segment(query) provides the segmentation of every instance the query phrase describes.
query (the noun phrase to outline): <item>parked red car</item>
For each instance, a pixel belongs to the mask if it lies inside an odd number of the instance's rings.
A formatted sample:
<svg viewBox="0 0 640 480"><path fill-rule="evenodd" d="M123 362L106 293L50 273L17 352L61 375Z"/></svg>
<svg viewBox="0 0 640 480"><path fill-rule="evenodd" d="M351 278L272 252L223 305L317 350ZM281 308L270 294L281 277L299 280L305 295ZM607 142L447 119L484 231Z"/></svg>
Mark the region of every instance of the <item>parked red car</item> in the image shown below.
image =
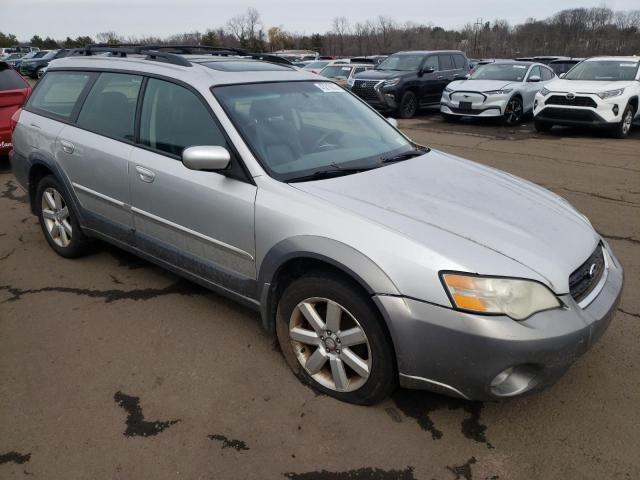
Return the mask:
<svg viewBox="0 0 640 480"><path fill-rule="evenodd" d="M21 75L5 62L0 61L0 156L4 156L11 150L12 146L11 134L12 128L12 117L21 107L31 92L31 86L23 79Z"/></svg>

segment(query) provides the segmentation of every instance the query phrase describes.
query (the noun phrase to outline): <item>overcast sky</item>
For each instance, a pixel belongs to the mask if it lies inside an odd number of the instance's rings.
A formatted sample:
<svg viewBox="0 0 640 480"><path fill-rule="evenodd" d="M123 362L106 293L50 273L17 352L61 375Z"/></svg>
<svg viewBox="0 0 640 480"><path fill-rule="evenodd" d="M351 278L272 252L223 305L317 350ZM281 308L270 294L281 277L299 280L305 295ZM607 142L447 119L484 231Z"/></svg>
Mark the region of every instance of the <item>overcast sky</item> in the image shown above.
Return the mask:
<svg viewBox="0 0 640 480"><path fill-rule="evenodd" d="M283 25L287 30L303 33L324 32L331 29L332 18L344 15L352 23L383 15L390 16L400 22L430 23L445 27L460 27L481 17L486 21L502 17L512 23L519 23L530 17L542 19L564 8L607 6L615 10L640 9L639 0L579 0L573 1L551 0L522 1L518 0L451 0L447 1L409 0L325 0L321 1L293 0L255 0L249 1L183 0L0 0L0 32L16 34L20 40L26 40L35 34L61 39L113 30L122 35L148 36L153 35L162 37L176 33L214 28L224 25L227 19L251 7L258 8L265 26Z"/></svg>

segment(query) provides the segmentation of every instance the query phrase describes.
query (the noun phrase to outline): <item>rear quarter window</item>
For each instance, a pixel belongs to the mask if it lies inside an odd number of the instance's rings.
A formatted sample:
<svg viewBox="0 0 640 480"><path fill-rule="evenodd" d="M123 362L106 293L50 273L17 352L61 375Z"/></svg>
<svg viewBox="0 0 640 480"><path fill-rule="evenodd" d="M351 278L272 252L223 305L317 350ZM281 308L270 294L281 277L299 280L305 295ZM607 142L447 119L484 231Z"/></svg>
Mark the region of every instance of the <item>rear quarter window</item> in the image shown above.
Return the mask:
<svg viewBox="0 0 640 480"><path fill-rule="evenodd" d="M28 86L18 73L10 67L2 68L0 65L0 91L6 91L11 90L24 89Z"/></svg>
<svg viewBox="0 0 640 480"><path fill-rule="evenodd" d="M49 72L43 78L40 83L31 96L26 109L48 116L52 116L66 121L70 120L79 98L92 77L90 73L62 72Z"/></svg>
<svg viewBox="0 0 640 480"><path fill-rule="evenodd" d="M457 69L462 69L466 68L466 63L467 63L463 55L457 54L453 55L453 57L456 70Z"/></svg>

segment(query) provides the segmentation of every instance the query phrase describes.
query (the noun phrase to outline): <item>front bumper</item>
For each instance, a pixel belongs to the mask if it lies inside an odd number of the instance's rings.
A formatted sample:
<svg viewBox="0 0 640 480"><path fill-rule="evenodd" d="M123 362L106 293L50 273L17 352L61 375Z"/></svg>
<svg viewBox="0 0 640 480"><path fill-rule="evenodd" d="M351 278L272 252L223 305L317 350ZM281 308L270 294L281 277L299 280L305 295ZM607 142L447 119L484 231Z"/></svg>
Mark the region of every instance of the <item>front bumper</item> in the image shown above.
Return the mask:
<svg viewBox="0 0 640 480"><path fill-rule="evenodd" d="M562 105L555 103L549 103L552 97L561 97L567 95L564 93L552 92L545 97L538 93L535 98L534 107L534 116L537 120L546 122L550 124L569 126L603 126L612 125L621 122L623 114L628 102L628 98L624 95L603 100L595 94L575 94L581 98L587 98L592 100L594 106L580 106L568 104Z"/></svg>
<svg viewBox="0 0 640 480"><path fill-rule="evenodd" d="M547 387L561 377L571 365L591 347L607 328L618 305L623 285L623 269L609 248L605 246L609 259L606 278L600 291L588 306L580 307L569 294L560 298L567 307L538 313L524 321L517 322L505 316L483 316L465 313L412 299L379 295L374 298L387 320L396 352L401 385L408 388L424 389L475 400L494 399L518 395ZM514 366L513 385L508 388L491 386L497 375Z"/></svg>
<svg viewBox="0 0 640 480"><path fill-rule="evenodd" d="M441 98L441 112L448 115L483 117L498 117L502 116L511 94L499 95L488 95L478 92L455 92L444 92ZM461 108L460 101L468 101L471 108Z"/></svg>
<svg viewBox="0 0 640 480"><path fill-rule="evenodd" d="M356 80L353 86L350 87L351 91L377 110L387 111L390 110L395 110L398 106L398 102L393 87L385 87L384 81L364 80Z"/></svg>

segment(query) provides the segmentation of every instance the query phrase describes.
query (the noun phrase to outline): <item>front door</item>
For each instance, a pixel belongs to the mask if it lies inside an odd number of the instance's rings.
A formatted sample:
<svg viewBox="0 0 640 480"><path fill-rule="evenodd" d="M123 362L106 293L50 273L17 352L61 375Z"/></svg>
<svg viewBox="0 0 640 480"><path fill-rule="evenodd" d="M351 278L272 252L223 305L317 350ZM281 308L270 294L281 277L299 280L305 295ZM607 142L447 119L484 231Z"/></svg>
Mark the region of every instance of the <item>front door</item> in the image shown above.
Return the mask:
<svg viewBox="0 0 640 480"><path fill-rule="evenodd" d="M134 147L129 166L129 180L137 247L148 253L214 284L249 297L255 296L255 271L254 210L256 186L244 179L217 172L198 171L187 169L181 161L182 151L189 146L214 145L230 147L212 113L198 94L180 85L159 79L149 79L145 90L140 119L139 147Z"/></svg>

